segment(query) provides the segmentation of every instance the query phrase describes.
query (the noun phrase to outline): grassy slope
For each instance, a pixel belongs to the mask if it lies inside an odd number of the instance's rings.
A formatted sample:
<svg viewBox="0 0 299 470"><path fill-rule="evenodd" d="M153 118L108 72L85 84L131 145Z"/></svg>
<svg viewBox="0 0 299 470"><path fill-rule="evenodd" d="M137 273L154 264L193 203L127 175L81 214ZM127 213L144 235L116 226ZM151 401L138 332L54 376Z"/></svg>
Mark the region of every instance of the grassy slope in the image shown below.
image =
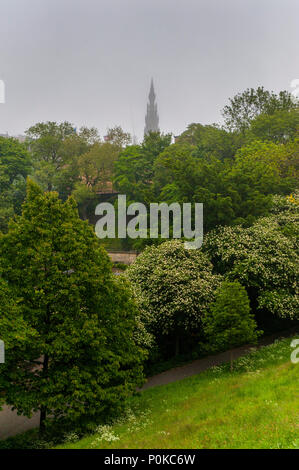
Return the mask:
<svg viewBox="0 0 299 470"><path fill-rule="evenodd" d="M298 392L299 366L290 362L290 338L254 352L236 361L235 370L231 375L226 364L196 376L171 384L149 389L138 396L133 397L125 416L111 426L99 428L99 432L78 441L66 443L59 448L199 448L299 448L299 396Z"/></svg>

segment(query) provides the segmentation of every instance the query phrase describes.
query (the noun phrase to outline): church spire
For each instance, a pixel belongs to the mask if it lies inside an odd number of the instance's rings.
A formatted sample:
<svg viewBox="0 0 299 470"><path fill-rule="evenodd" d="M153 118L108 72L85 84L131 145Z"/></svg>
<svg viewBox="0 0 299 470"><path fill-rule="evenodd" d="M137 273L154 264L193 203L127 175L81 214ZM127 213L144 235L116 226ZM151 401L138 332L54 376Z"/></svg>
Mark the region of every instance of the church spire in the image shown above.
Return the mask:
<svg viewBox="0 0 299 470"><path fill-rule="evenodd" d="M147 135L151 132L159 132L159 118L157 110L157 105L155 101L156 97L154 89L153 79L151 79L151 83L149 95L149 101L147 105L147 112L145 118L145 125L144 134Z"/></svg>

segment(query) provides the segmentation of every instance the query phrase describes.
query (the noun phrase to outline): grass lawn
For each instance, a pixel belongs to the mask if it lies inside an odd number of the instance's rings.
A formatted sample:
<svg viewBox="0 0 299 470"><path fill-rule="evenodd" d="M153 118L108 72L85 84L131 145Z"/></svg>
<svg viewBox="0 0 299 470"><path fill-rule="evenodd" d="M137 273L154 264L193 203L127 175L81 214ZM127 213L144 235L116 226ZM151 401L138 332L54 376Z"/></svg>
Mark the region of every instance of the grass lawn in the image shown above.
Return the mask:
<svg viewBox="0 0 299 470"><path fill-rule="evenodd" d="M124 415L110 425L98 427L97 433L76 441L75 436L69 435L70 442L66 442L58 448L81 448L129 449L140 448L148 449L163 448L206 448L210 449L219 448L299 448L299 364L292 364L290 360L291 349L290 345L291 339L285 339L253 352L235 361L235 370L230 374L228 365L219 366L201 374L178 382L146 390L132 398Z"/></svg>

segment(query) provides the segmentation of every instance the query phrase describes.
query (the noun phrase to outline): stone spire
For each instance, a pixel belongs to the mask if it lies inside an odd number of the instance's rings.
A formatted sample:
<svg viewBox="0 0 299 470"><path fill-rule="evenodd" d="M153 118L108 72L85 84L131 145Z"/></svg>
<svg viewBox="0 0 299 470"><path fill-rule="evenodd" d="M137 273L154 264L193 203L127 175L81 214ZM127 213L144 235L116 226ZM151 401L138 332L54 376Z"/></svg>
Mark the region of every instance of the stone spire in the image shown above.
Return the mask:
<svg viewBox="0 0 299 470"><path fill-rule="evenodd" d="M148 132L159 132L159 118L157 110L157 105L155 101L156 96L154 90L153 79L151 79L151 83L149 95L149 101L147 105L147 112L145 118L145 125L144 134L146 135L150 133Z"/></svg>

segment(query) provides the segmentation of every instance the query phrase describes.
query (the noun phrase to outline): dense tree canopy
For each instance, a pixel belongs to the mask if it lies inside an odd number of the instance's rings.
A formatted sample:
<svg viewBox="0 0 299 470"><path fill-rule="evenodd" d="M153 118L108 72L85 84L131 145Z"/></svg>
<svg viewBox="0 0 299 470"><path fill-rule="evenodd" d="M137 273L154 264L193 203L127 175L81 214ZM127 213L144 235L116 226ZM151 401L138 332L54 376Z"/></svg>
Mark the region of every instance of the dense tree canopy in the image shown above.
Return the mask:
<svg viewBox="0 0 299 470"><path fill-rule="evenodd" d="M251 121L258 116L262 114L266 114L270 115L278 111L295 109L298 105L292 94L287 91L282 91L278 94L276 94L272 91L265 90L263 86L256 89L247 89L243 92L239 93L229 100L229 105L225 106L222 112L228 129L243 132L250 127Z"/></svg>
<svg viewBox="0 0 299 470"><path fill-rule="evenodd" d="M272 214L267 217L258 219L251 227L245 229L240 226L234 227L227 227L211 232L206 238L203 246L205 251L209 254L217 272L222 274L231 280L238 280L246 287L253 307L258 311L265 311L276 317L298 319L299 306L298 299L299 254L298 250L299 222L298 198L293 196L289 198L276 197L272 210Z"/></svg>
<svg viewBox="0 0 299 470"><path fill-rule="evenodd" d="M0 237L0 249L1 289L8 288L19 302L17 308L8 300L1 311L0 325L2 338L8 345L5 363L1 369L0 382L0 397L4 391L6 403L16 408L19 412L29 417L33 411L41 410L41 427L49 413L57 419L83 420L116 410L121 406L126 398L142 380L142 351L135 343L133 337L136 329L135 308L128 287L113 276L109 257L99 245L98 240L90 227L79 219L74 200L70 199L63 203L55 192L43 193L38 186L29 181L27 197L22 215L11 223L8 233ZM11 334L17 326L21 333L16 333L16 341L11 342ZM34 341L27 340L34 336Z"/></svg>
<svg viewBox="0 0 299 470"><path fill-rule="evenodd" d="M207 256L200 250L189 250L184 248L184 242L171 240L158 246L147 247L127 271L127 275L132 283L141 314L140 318L146 328L153 336L159 347L163 346L166 339L171 343L174 351L179 352L179 348L185 339L193 333L198 336L200 333L201 321L214 297L214 291L220 282L221 276L212 274L213 267Z"/></svg>
<svg viewBox="0 0 299 470"><path fill-rule="evenodd" d="M16 213L20 213L20 208L25 195L25 180L31 169L31 162L30 155L23 144L19 143L16 139L0 137L0 230L6 231L9 218L13 216Z"/></svg>

